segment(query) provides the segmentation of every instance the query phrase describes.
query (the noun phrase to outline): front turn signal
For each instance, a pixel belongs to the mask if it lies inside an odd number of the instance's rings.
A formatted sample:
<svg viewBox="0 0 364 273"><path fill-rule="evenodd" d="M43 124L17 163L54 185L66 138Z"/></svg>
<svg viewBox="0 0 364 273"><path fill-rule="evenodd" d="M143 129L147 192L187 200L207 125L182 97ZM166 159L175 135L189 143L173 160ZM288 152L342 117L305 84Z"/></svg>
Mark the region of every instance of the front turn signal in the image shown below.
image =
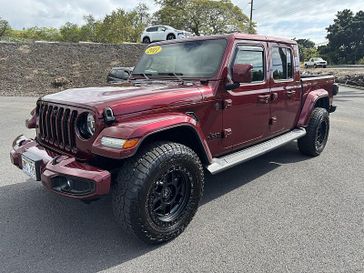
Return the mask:
<svg viewBox="0 0 364 273"><path fill-rule="evenodd" d="M138 144L139 140L140 139L129 139L128 141L127 139L123 146L123 149L128 149L133 148Z"/></svg>

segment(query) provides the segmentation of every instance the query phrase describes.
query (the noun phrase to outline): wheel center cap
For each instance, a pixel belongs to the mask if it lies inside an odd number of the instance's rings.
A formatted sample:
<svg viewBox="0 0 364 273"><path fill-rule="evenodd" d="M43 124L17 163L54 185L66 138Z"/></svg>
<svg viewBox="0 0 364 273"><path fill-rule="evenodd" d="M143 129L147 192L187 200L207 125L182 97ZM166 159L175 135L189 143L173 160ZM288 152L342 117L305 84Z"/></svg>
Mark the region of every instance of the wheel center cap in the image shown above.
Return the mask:
<svg viewBox="0 0 364 273"><path fill-rule="evenodd" d="M169 199L171 195L172 192L170 188L168 186L166 189L165 187L162 191L162 197L165 199Z"/></svg>

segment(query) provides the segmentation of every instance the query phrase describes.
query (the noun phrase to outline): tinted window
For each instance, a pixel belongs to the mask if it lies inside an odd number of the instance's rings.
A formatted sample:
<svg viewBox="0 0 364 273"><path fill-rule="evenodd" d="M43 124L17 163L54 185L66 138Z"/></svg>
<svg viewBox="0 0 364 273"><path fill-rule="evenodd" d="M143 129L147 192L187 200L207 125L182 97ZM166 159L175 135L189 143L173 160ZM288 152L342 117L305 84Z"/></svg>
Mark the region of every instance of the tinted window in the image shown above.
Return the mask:
<svg viewBox="0 0 364 273"><path fill-rule="evenodd" d="M151 27L146 30L148 32L154 32L158 30L158 27Z"/></svg>
<svg viewBox="0 0 364 273"><path fill-rule="evenodd" d="M293 78L293 70L292 57L291 50L287 49L287 68L288 78Z"/></svg>
<svg viewBox="0 0 364 273"><path fill-rule="evenodd" d="M253 67L253 82L262 81L264 80L264 53L263 48L256 46L240 46L239 45L237 54L235 59L234 64L251 64Z"/></svg>
<svg viewBox="0 0 364 273"><path fill-rule="evenodd" d="M292 55L290 49L279 47L274 47L272 50L272 58L273 78L278 80L285 79L291 79L293 76Z"/></svg>

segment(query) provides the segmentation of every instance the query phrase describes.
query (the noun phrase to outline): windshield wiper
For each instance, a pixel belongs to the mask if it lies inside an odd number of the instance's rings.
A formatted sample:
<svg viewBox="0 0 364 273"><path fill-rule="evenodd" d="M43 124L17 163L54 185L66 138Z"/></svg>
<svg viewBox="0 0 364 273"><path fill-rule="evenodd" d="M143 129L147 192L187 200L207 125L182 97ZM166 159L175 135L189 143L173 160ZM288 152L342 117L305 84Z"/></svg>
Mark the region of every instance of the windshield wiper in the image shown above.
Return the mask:
<svg viewBox="0 0 364 273"><path fill-rule="evenodd" d="M151 79L147 76L151 76L153 74L139 73L132 73L132 76L142 76L146 79L149 80Z"/></svg>
<svg viewBox="0 0 364 273"><path fill-rule="evenodd" d="M161 75L164 76L162 75L173 76L175 77L182 82L184 82L184 79L179 76L183 76L183 73L167 72L168 73L162 72L164 73L158 73L158 75Z"/></svg>

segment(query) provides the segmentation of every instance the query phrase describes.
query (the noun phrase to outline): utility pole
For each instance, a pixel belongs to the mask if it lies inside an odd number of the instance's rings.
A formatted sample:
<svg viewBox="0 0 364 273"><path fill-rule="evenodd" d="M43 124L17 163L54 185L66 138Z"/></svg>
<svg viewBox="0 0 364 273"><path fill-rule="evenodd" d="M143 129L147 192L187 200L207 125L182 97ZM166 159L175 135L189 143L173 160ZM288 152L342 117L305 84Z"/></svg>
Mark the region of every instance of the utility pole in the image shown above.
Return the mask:
<svg viewBox="0 0 364 273"><path fill-rule="evenodd" d="M252 31L253 23L253 4L254 0L251 0L250 5L251 5L250 16L250 20L249 33L253 32Z"/></svg>

